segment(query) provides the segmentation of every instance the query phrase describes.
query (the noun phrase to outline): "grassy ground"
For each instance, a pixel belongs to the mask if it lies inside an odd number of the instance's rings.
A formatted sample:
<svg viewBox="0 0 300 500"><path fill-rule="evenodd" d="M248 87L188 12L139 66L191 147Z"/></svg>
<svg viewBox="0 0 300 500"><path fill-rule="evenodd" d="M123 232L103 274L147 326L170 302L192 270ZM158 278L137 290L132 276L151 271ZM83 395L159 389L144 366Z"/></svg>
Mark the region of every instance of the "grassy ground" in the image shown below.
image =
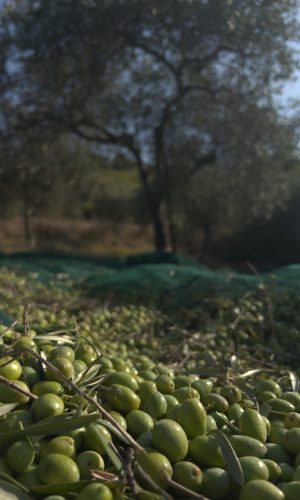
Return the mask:
<svg viewBox="0 0 300 500"><path fill-rule="evenodd" d="M65 219L53 220L40 218L36 218L33 222L36 245L36 250L41 251L48 251L48 250L65 252L80 253L92 255L101 255L120 256L148 251L152 250L151 231L149 227L142 227L131 223L121 224L105 221L101 222L93 221ZM13 252L27 251L31 250L25 239L23 223L21 218L16 218L12 220L0 220L0 252L8 253Z"/></svg>
<svg viewBox="0 0 300 500"><path fill-rule="evenodd" d="M61 218L56 220L39 217L33 219L34 235L36 244L34 250L30 247L25 237L24 226L22 218L7 219L0 219L0 252L7 253L32 251L33 250L38 252L47 251L99 256L119 257L153 251L152 232L150 226L140 225L132 223L120 223L109 221L82 220ZM249 273L250 269L245 262L225 259L214 253L207 256L204 263L211 268L217 269L226 267L241 272ZM194 252L180 245L177 252L199 261L202 244L201 232L198 232L195 244ZM257 263L253 262L254 266L261 271L267 270L279 267L280 263Z"/></svg>

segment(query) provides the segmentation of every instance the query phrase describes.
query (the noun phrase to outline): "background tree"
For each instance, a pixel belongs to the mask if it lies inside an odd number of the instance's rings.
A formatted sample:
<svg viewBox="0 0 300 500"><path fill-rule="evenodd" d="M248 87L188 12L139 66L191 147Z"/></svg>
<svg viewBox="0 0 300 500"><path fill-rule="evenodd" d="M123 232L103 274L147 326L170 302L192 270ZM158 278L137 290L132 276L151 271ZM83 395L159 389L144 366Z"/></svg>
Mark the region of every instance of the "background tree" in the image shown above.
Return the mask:
<svg viewBox="0 0 300 500"><path fill-rule="evenodd" d="M10 2L5 22L12 37L11 45L14 49L15 65L26 78L26 83L15 87L19 100L15 108L17 118L33 125L45 122L61 131L68 131L105 149L112 148L130 155L138 170L154 231L155 247L161 251L169 242L174 248L176 243L173 192L173 167L172 150L178 150L184 159L183 169L186 177L193 175L199 168L215 161L226 164L228 155L235 155L236 141L232 138L225 148L220 146L219 131L228 128L228 119L238 127L239 113L228 116L228 104L236 98L241 108L251 102L257 110L271 108L270 93L273 87L289 76L294 66L293 56L289 42L295 38L297 1L293 0L282 0L278 2L239 0L217 0L211 3L204 0L181 1L135 0L129 3L121 0L108 0L101 2L90 0L51 0L47 2ZM213 131L206 123L214 121ZM269 155L266 147L263 154Z"/></svg>
<svg viewBox="0 0 300 500"><path fill-rule="evenodd" d="M31 248L35 247L35 239L32 218L45 207L57 204L57 196L56 189L60 183L71 179L70 170L63 158L62 145L55 142L48 136L37 138L30 130L21 134L15 133L6 137L1 143L0 156L0 168L1 194L4 198L7 211L17 208L21 212L24 222L25 239ZM76 175L73 169L71 175Z"/></svg>
<svg viewBox="0 0 300 500"><path fill-rule="evenodd" d="M87 141L104 155L123 154L135 163L153 227L156 250L161 250L169 246L175 249L178 229L175 197L176 189L193 183L193 177L203 166L216 165L225 169L231 177L232 197L240 192L240 186L253 180L247 201L250 213L261 199L270 207L282 202L282 167L280 159L293 156L293 139L287 149L287 135L282 147L274 128L280 133L282 125L270 96L282 81L290 76L295 65L290 45L297 32L297 0L281 0L275 3L267 0L217 0L211 3L204 0L178 0L163 2L156 0L134 0L128 3L121 0L106 0L99 2L93 0L25 1L9 3L2 29L8 47L6 65L10 80L12 126L25 129L33 127L36 135L45 126L59 134L67 132Z"/></svg>

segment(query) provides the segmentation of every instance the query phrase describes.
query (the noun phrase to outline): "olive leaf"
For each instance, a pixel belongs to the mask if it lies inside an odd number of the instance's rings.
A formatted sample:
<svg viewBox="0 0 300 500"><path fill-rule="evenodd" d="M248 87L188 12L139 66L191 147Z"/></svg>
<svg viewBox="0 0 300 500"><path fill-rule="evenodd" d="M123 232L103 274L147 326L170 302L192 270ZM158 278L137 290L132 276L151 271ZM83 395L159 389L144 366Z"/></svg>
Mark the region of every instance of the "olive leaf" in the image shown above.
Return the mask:
<svg viewBox="0 0 300 500"><path fill-rule="evenodd" d="M10 482L0 479L0 500L33 500L33 497L29 495L24 491L14 484Z"/></svg>
<svg viewBox="0 0 300 500"><path fill-rule="evenodd" d="M0 471L0 480L3 480L9 483L10 483L26 493L30 493L29 492L28 488L23 485L23 484L19 482L8 474L7 474L4 472ZM1 496L0 498L1 500Z"/></svg>
<svg viewBox="0 0 300 500"><path fill-rule="evenodd" d="M65 495L70 493L70 492L74 493L78 493L85 487L90 484L90 480L80 480L82 481L72 482L60 483L45 485L36 486L32 488L32 492L44 495ZM1 498L0 496L0 500L2 500Z"/></svg>
<svg viewBox="0 0 300 500"><path fill-rule="evenodd" d="M294 392L299 392L300 386L299 379L296 373L292 371L289 371L289 375L292 387Z"/></svg>
<svg viewBox="0 0 300 500"><path fill-rule="evenodd" d="M31 489L35 493L43 495L68 495L71 493L79 493L82 489L91 484L91 480L90 479L86 480L82 480L75 482L58 483L54 484L36 486ZM105 481L105 484L111 489L118 487L123 484L118 481ZM2 500L1 495L0 500Z"/></svg>
<svg viewBox="0 0 300 500"><path fill-rule="evenodd" d="M79 416L68 416L64 415L55 417L48 418L29 426L22 430L17 430L0 434L0 445L6 444L10 442L25 436L44 435L62 435L71 430L86 426L96 421L99 417L98 413L94 413L89 415Z"/></svg>
<svg viewBox="0 0 300 500"><path fill-rule="evenodd" d="M216 413L220 419L224 422L224 424L228 426L228 428L236 434L240 434L240 432L239 428L234 425L227 417L227 416L219 412L216 412Z"/></svg>
<svg viewBox="0 0 300 500"><path fill-rule="evenodd" d="M261 372L263 370L259 369L253 369L249 370L238 376L237 378L240 379L251 377L251 376Z"/></svg>
<svg viewBox="0 0 300 500"><path fill-rule="evenodd" d="M244 483L244 477L242 468L239 459L236 454L230 442L226 436L222 431L218 429L219 430L212 430L211 433L214 436L218 443L222 452L225 461L227 466L228 472L236 482L238 484L243 487Z"/></svg>
<svg viewBox="0 0 300 500"><path fill-rule="evenodd" d="M112 423L106 420L102 420L102 419L98 421L103 426L112 434L125 444L129 445L130 444L129 442L120 432Z"/></svg>
<svg viewBox="0 0 300 500"><path fill-rule="evenodd" d="M97 376L100 366L99 364L94 364L96 365L93 365L84 372L83 373L81 379L80 377L80 382L81 384L86 383L92 380Z"/></svg>
<svg viewBox="0 0 300 500"><path fill-rule="evenodd" d="M261 404L259 408L259 413L263 416L268 418L269 414L270 414L271 408L266 402L265 402Z"/></svg>
<svg viewBox="0 0 300 500"><path fill-rule="evenodd" d="M232 355L230 359L230 367L234 370L236 370L238 366L238 357L236 355Z"/></svg>
<svg viewBox="0 0 300 500"><path fill-rule="evenodd" d="M48 335L37 335L35 338L38 340L47 340L56 342L61 342L63 341L65 345L66 344L74 345L75 343L73 340L68 337L64 336L60 336L51 334L46 334Z"/></svg>
<svg viewBox="0 0 300 500"><path fill-rule="evenodd" d="M94 433L95 439L95 441L98 441L102 446L105 450L106 453L108 457L112 463L116 468L116 469L119 473L123 468L123 465L121 461L115 452L111 447L108 440L98 431L97 426L92 424L92 428ZM102 425L102 420L101 423Z"/></svg>
<svg viewBox="0 0 300 500"><path fill-rule="evenodd" d="M4 416L5 415L14 409L20 403L12 403L8 404L4 404L0 405L0 416Z"/></svg>

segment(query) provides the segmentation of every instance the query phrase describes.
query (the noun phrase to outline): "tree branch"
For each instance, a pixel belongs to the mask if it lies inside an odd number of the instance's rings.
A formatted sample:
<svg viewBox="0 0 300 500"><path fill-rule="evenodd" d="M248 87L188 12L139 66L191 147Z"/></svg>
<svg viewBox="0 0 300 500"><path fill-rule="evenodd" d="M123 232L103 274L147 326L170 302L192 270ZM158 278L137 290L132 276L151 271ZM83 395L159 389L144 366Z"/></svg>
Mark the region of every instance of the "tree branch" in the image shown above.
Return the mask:
<svg viewBox="0 0 300 500"><path fill-rule="evenodd" d="M152 48L141 42L136 40L133 36L128 33L123 32L119 30L119 34L122 36L129 47L139 49L146 53L151 55L164 65L165 65L167 69L171 72L176 82L178 89L182 86L180 75L181 75L180 69L176 70L176 69L172 64L165 56L165 55Z"/></svg>
<svg viewBox="0 0 300 500"><path fill-rule="evenodd" d="M214 163L216 159L216 151L214 148L212 151L206 154L201 157L196 159L191 169L190 168L190 173L193 175L195 173L203 167L210 164Z"/></svg>

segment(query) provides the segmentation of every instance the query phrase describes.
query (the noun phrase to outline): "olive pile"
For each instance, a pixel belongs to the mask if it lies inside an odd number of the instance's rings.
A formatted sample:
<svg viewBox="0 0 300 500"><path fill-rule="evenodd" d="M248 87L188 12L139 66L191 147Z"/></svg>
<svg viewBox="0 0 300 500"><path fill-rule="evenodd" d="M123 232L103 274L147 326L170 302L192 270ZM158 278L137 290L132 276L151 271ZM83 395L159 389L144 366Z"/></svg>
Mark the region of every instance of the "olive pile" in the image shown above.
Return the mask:
<svg viewBox="0 0 300 500"><path fill-rule="evenodd" d="M279 297L275 315L271 317L262 298L249 293L236 302L221 299L209 302L202 309L176 311L172 318L152 307L132 305L100 306L78 291L52 282L47 288L33 277L19 276L9 271L0 275L0 307L20 322L14 328L0 327L0 498L64 500L141 499L185 499L194 498L216 500L300 499L300 402L297 355L299 331L298 304L286 314L285 303ZM22 309L28 299L34 304L29 316Z"/></svg>
<svg viewBox="0 0 300 500"><path fill-rule="evenodd" d="M246 378L201 378L196 371L192 373L158 362L144 353L146 348L106 341L103 346L106 355L99 355L100 338L93 346L88 337L39 334L32 330L26 330L22 334L2 327L0 367L0 487L5 490L8 485L19 492L19 498L96 500L136 498L142 499L177 498L192 498L258 500L267 498L273 500L292 500L300 498L300 393L292 390L290 378L284 371L279 384L274 378L254 378L251 374Z"/></svg>

